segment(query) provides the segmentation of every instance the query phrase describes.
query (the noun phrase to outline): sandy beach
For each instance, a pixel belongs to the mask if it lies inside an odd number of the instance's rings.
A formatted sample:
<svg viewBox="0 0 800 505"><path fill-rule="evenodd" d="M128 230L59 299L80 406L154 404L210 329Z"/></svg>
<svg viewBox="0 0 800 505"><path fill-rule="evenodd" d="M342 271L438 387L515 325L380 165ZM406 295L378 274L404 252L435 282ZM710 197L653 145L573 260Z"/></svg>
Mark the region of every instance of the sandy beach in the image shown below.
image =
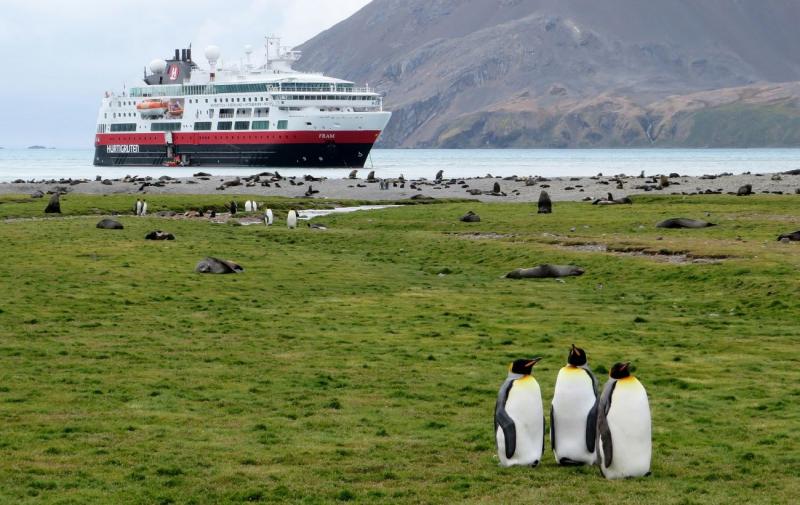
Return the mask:
<svg viewBox="0 0 800 505"><path fill-rule="evenodd" d="M160 178L129 176L122 179L100 180L55 180L17 181L0 183L0 194L20 194L49 193L57 191L82 194L119 194L142 195L175 194L221 194L275 197L378 201L395 201L424 196L439 199L468 199L489 202L537 202L541 191L547 191L553 201L590 201L607 198L609 192L615 199L642 194L663 195L736 194L741 187L751 185L753 194L800 194L800 174L727 174L692 177L676 175L648 177L612 176L543 178L534 176L490 177L459 179L444 178L440 181L429 179L408 180L392 179L385 180L356 178L332 179L305 177L284 177L274 172L266 171L258 175L239 177L206 176L199 172L195 177L179 178L164 176Z"/></svg>

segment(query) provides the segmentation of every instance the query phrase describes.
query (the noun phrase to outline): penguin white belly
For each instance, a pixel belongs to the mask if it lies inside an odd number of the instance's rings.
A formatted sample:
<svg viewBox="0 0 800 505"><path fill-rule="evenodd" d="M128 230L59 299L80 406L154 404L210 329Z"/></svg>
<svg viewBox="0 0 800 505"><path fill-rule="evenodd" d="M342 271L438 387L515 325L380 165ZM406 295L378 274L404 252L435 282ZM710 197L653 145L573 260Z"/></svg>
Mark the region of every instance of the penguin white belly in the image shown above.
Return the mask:
<svg viewBox="0 0 800 505"><path fill-rule="evenodd" d="M288 228L292 229L296 228L297 224L297 215L294 211L290 211L287 218L287 224Z"/></svg>
<svg viewBox="0 0 800 505"><path fill-rule="evenodd" d="M651 416L648 399L645 389L637 379L632 377L618 381L611 399L611 406L607 416L607 420L612 442L612 463L609 468L601 467L603 474L610 479L645 476L650 470L652 448L651 429ZM602 453L602 442L599 446Z"/></svg>
<svg viewBox="0 0 800 505"><path fill-rule="evenodd" d="M500 464L505 467L516 466L530 466L536 464L541 460L544 440L544 419L540 387L533 377L528 376L524 378L516 380L509 394L504 408L514 423L516 430L516 449L512 458L508 459L505 454L505 442L502 428L498 427L496 434Z"/></svg>
<svg viewBox="0 0 800 505"><path fill-rule="evenodd" d="M556 383L554 397L552 402L554 423L551 427L554 437L554 455L557 462L565 458L577 463L591 465L595 463L596 457L594 450L588 450L586 440L587 418L596 401L593 381L585 370L575 367L563 367L559 373Z"/></svg>

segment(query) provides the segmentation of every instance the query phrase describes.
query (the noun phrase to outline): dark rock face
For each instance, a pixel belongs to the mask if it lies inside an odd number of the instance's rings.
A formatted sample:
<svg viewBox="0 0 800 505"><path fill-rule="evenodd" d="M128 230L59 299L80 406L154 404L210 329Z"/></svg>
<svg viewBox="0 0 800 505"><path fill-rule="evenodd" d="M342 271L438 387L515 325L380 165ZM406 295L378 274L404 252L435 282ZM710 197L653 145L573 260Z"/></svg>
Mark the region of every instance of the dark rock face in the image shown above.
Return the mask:
<svg viewBox="0 0 800 505"><path fill-rule="evenodd" d="M656 225L658 228L677 229L697 229L715 226L717 225L715 224L703 221L684 218L673 218L661 222Z"/></svg>
<svg viewBox="0 0 800 505"><path fill-rule="evenodd" d="M538 214L552 214L552 203L548 193L546 191L542 191L539 198L538 203Z"/></svg>
<svg viewBox="0 0 800 505"><path fill-rule="evenodd" d="M742 186L738 189L737 194L737 196L748 196L753 194L753 189L751 184L747 184L747 185Z"/></svg>
<svg viewBox="0 0 800 505"><path fill-rule="evenodd" d="M147 234L145 237L146 240L161 241L165 241L163 240L170 241L175 240L175 236L173 234L165 232L159 230L157 231L153 231Z"/></svg>
<svg viewBox="0 0 800 505"><path fill-rule="evenodd" d="M517 269L507 274L506 278L512 279L547 278L558 278L572 276L580 276L585 273L584 269L573 265L555 265L545 264L529 269Z"/></svg>
<svg viewBox="0 0 800 505"><path fill-rule="evenodd" d="M797 231L792 233L781 235L778 237L778 241L788 240L789 241L800 241L800 231Z"/></svg>
<svg viewBox="0 0 800 505"><path fill-rule="evenodd" d="M465 215L460 218L461 223L462 222L469 223L476 223L481 221L480 216L476 214L472 211L468 211Z"/></svg>
<svg viewBox="0 0 800 505"><path fill-rule="evenodd" d="M96 228L100 229L115 230L121 230L125 228L120 222L110 219L104 219L97 223Z"/></svg>
<svg viewBox="0 0 800 505"><path fill-rule="evenodd" d="M47 206L44 212L49 214L52 213L56 213L61 214L60 199L60 193L54 193L51 197Z"/></svg>
<svg viewBox="0 0 800 505"><path fill-rule="evenodd" d="M788 136L783 126L770 131L752 121L735 129L749 128L753 135L736 137L726 126L738 123L727 104L756 107L749 114L768 113L775 102L772 98L736 88L754 83L787 83L800 81L800 32L795 25L800 16L800 3L795 0L706 0L702 1L582 0L374 0L353 16L298 47L304 52L299 67L374 85L386 93L386 107L395 113L381 140L384 147L536 147L659 146L758 143L796 145L796 125ZM713 129L704 139L689 132L696 116ZM782 97L793 103L799 86L778 84ZM705 113L728 115L728 121L715 121ZM741 43L741 34L748 34L748 44ZM749 90L770 89L759 84Z"/></svg>
<svg viewBox="0 0 800 505"><path fill-rule="evenodd" d="M198 263L195 269L195 272L209 274L229 274L240 273L244 271L244 268L233 262L212 257L208 257Z"/></svg>

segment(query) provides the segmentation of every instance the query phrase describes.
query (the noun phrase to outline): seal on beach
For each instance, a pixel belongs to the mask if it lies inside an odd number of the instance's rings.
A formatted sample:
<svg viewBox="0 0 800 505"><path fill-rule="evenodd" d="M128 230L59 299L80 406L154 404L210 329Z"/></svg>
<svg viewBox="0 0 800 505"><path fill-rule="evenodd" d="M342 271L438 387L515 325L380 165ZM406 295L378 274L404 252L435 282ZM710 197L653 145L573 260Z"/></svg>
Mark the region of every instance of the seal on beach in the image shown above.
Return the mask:
<svg viewBox="0 0 800 505"><path fill-rule="evenodd" d="M175 240L175 236L170 233L157 230L158 231L153 231L147 234L145 237L146 240L159 241L171 241Z"/></svg>
<svg viewBox="0 0 800 505"><path fill-rule="evenodd" d="M443 178L444 172L443 170L439 170L436 175L434 180L437 181L441 181Z"/></svg>
<svg viewBox="0 0 800 505"><path fill-rule="evenodd" d="M778 237L778 241L782 241L786 240L791 241L800 241L800 231L796 231L796 232L781 235Z"/></svg>
<svg viewBox="0 0 800 505"><path fill-rule="evenodd" d="M461 222L470 223L476 223L481 221L480 216L476 214L472 211L470 210L463 216L460 219Z"/></svg>
<svg viewBox="0 0 800 505"><path fill-rule="evenodd" d="M533 368L542 358L516 360L510 365L507 377L499 389L495 410L494 423L497 452L502 467L521 466L537 467L544 451L544 435L545 423L540 386L532 374Z"/></svg>
<svg viewBox="0 0 800 505"><path fill-rule="evenodd" d="M552 214L552 202L549 195L546 191L541 191L538 202L538 214Z"/></svg>
<svg viewBox="0 0 800 505"><path fill-rule="evenodd" d="M48 204L43 212L50 214L51 213L56 213L61 214L60 201L60 193L56 191L51 197Z"/></svg>
<svg viewBox="0 0 800 505"><path fill-rule="evenodd" d="M660 228L675 229L697 229L715 226L717 225L715 224L703 221L684 218L675 218L671 219L668 219L657 224L656 227Z"/></svg>
<svg viewBox="0 0 800 505"><path fill-rule="evenodd" d="M740 187L737 192L737 196L748 196L753 194L753 188L751 184L747 184L745 185Z"/></svg>
<svg viewBox="0 0 800 505"><path fill-rule="evenodd" d="M352 170L349 175L348 178L351 179L356 179L357 177L358 170Z"/></svg>
<svg viewBox="0 0 800 505"><path fill-rule="evenodd" d="M233 262L212 257L208 257L198 263L195 269L195 272L209 274L232 274L244 272L244 268Z"/></svg>
<svg viewBox="0 0 800 505"><path fill-rule="evenodd" d="M101 229L116 230L120 230L125 229L123 225L117 221L110 219L106 218L97 223L96 228Z"/></svg>
<svg viewBox="0 0 800 505"><path fill-rule="evenodd" d="M528 269L518 269L508 273L505 277L509 279L550 278L558 278L572 276L580 276L584 274L585 270L579 267L572 265L555 265L546 264Z"/></svg>

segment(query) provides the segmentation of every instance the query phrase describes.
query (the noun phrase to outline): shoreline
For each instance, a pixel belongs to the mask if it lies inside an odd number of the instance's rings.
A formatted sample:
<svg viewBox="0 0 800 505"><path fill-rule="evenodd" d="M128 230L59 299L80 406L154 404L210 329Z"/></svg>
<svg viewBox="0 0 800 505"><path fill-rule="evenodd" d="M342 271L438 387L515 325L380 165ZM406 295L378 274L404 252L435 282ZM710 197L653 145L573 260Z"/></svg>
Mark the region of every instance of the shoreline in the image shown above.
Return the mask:
<svg viewBox="0 0 800 505"><path fill-rule="evenodd" d="M130 176L123 179L89 180L74 180L70 179L0 183L0 194L33 194L38 191L46 194L58 191L77 194L106 195L128 194L134 196L173 194L199 195L228 194L235 196L279 197L292 198L379 201L398 201L412 198L461 199L488 202L537 202L541 191L547 191L553 201L592 201L606 198L609 193L616 199L642 194L659 195L736 194L740 187L751 184L753 194L800 195L800 174L726 174L698 176L604 176L599 174L593 177L511 177L445 178L440 181L425 179L402 180L398 179L331 178L299 177L283 177L269 171L247 177L225 176L199 176L174 178L166 175L159 178Z"/></svg>

